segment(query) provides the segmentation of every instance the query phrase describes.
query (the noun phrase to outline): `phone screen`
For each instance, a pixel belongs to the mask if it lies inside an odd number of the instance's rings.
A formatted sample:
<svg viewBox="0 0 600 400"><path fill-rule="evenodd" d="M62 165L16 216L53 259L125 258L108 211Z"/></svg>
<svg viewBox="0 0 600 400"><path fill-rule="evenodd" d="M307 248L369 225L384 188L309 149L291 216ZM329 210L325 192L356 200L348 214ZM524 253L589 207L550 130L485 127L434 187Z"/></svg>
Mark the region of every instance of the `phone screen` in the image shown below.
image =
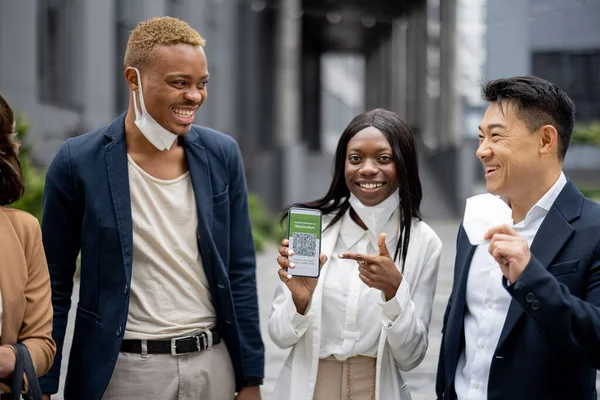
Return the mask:
<svg viewBox="0 0 600 400"><path fill-rule="evenodd" d="M295 251L295 255L289 257L290 262L295 263L295 268L289 271L293 276L310 277L318 277L320 270L319 262L321 233L321 211L312 209L290 208L288 215L288 230L289 248Z"/></svg>

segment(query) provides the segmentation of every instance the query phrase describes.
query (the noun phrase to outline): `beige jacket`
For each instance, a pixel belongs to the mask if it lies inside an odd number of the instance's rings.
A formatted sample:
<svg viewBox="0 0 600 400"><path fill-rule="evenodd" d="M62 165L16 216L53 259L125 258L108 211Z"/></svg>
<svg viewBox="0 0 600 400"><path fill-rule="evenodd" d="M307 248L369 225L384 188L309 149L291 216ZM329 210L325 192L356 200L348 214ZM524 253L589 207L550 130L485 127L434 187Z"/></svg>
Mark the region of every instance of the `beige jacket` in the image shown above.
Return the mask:
<svg viewBox="0 0 600 400"><path fill-rule="evenodd" d="M2 319L2 335L0 339L0 345L5 346L19 342L24 343L28 348L38 376L45 374L52 365L56 350L55 344L51 336L53 311L51 303L51 291L48 268L42 243L40 226L36 218L25 212L5 207L0 207L0 288L3 308ZM11 391L7 385L0 383L0 391Z"/></svg>

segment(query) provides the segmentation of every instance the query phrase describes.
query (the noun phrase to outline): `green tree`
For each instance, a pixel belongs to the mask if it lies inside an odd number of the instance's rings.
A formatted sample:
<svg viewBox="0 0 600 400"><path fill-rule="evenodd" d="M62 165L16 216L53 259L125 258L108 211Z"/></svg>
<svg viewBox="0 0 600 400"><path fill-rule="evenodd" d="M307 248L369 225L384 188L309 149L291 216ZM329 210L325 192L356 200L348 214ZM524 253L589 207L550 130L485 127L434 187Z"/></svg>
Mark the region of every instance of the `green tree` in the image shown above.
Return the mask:
<svg viewBox="0 0 600 400"><path fill-rule="evenodd" d="M45 174L45 170L37 167L34 163L32 157L32 148L31 144L27 139L29 129L29 125L23 117L19 116L16 122L16 135L21 144L19 151L19 158L22 170L25 189L24 194L20 200L13 204L13 207L19 209L29 212L40 220L42 216L42 201L44 186Z"/></svg>
<svg viewBox="0 0 600 400"><path fill-rule="evenodd" d="M250 193L248 198L250 215L255 247L258 252L263 251L267 242L277 243L283 238L285 234L284 230L277 217L268 211L259 197L255 193Z"/></svg>
<svg viewBox="0 0 600 400"><path fill-rule="evenodd" d="M596 146L600 147L600 121L596 121L585 124L576 124L574 126L570 143L573 144L587 144Z"/></svg>

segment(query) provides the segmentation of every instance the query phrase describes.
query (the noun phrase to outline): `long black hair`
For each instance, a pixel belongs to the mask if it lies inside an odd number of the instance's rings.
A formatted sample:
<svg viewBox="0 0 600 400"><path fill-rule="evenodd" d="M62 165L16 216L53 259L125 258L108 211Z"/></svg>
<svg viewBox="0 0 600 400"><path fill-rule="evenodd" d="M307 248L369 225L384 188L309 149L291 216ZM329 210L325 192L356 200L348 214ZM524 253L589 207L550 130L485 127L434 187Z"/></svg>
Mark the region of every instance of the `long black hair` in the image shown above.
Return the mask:
<svg viewBox="0 0 600 400"><path fill-rule="evenodd" d="M8 103L2 95L0 95L0 206L8 205L17 201L24 194L24 185L22 175L22 171L18 156L19 144L15 137L14 127L15 123L14 115L13 111Z"/></svg>
<svg viewBox="0 0 600 400"><path fill-rule="evenodd" d="M326 228L327 229L338 221L350 207L349 199L350 193L345 181L345 165L348 143L357 133L368 127L373 127L379 130L387 139L392 149L399 191L400 224L401 228L394 256L394 262L401 254L403 270L410 239L410 232L413 218L421 220L420 205L422 198L422 190L418 170L418 157L416 140L406 123L397 114L384 109L374 109L358 115L351 121L342 134L338 143L335 154L333 173L333 179L327 193L323 198L304 203L297 203L292 206L297 207L319 209L323 215L335 213L334 217ZM282 218L282 222L287 216L287 210Z"/></svg>

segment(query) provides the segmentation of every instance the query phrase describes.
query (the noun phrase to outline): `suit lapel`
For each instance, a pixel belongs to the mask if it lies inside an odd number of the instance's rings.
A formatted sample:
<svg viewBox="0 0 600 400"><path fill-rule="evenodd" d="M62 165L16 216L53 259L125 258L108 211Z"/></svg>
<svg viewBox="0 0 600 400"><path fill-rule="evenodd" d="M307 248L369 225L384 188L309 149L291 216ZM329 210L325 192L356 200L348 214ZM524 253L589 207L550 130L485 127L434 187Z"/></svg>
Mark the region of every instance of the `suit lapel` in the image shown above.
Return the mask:
<svg viewBox="0 0 600 400"><path fill-rule="evenodd" d="M193 128L183 139L185 153L190 173L196 201L199 226L207 229L204 234L208 233L213 213L213 195L212 190L210 168L205 149L198 142L198 134Z"/></svg>
<svg viewBox="0 0 600 400"><path fill-rule="evenodd" d="M126 282L130 282L133 248L132 218L127 158L127 149L124 131L124 122L125 114L123 114L112 123L109 127L106 136L111 140L105 147L105 155L109 185L112 198L113 206L119 234L126 277Z"/></svg>
<svg viewBox="0 0 600 400"><path fill-rule="evenodd" d="M217 268L224 268L221 263L217 262L218 256L212 234L213 206L213 193L212 189L210 167L205 149L199 142L199 134L192 128L188 134L182 138L186 158L190 174L195 197L198 221L197 234L198 243L204 271L208 281L213 298L217 298L218 294L216 290L219 281L218 276L226 276L227 272L223 269L219 274Z"/></svg>
<svg viewBox="0 0 600 400"><path fill-rule="evenodd" d="M447 338L446 355L445 359L446 363L446 371L455 371L461 349L463 325L465 308L466 308L466 295L468 278L472 260L476 247L471 245L462 227L458 235L460 235L459 248L457 252L455 267L460 267L458 281L457 280L458 287L453 289L453 294L452 305L448 319L445 335Z"/></svg>
<svg viewBox="0 0 600 400"><path fill-rule="evenodd" d="M570 223L580 215L581 206L583 201L583 195L577 190L573 184L569 181L547 214L535 237L531 247L531 252L542 265L547 268L552 262L572 235L574 230ZM499 348L514 328L523 313L521 306L512 298L497 348Z"/></svg>

